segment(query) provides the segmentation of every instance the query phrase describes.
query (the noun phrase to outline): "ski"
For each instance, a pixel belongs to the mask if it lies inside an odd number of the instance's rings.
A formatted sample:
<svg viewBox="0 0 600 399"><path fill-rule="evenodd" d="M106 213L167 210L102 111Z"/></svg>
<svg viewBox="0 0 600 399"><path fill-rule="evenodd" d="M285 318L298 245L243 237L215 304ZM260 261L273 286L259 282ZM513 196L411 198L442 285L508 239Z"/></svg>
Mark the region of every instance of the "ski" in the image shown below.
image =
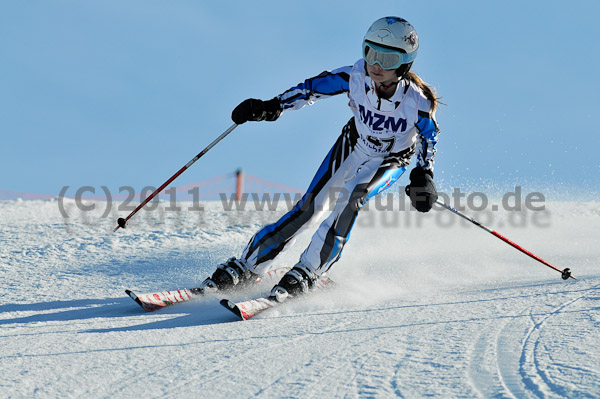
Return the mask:
<svg viewBox="0 0 600 399"><path fill-rule="evenodd" d="M147 312L152 312L170 306L181 303L187 302L201 298L207 293L203 288L187 288L171 291L161 291L137 294L131 290L125 290L125 293ZM255 280L252 284L258 284L264 281L269 282L277 282L290 268L287 267L273 270Z"/></svg>
<svg viewBox="0 0 600 399"><path fill-rule="evenodd" d="M226 299L221 299L220 304L229 310L244 321L249 319L268 309L281 305L294 298L290 296L276 298L275 294L267 296L240 302L236 302ZM322 275L318 280L311 292L321 291L324 289L334 287L334 282L328 276Z"/></svg>
<svg viewBox="0 0 600 399"><path fill-rule="evenodd" d="M270 296L266 297L263 297L247 301L236 303L227 299L221 299L220 304L228 309L242 320L247 320L255 316L265 310L282 304L284 302L278 302L274 296Z"/></svg>
<svg viewBox="0 0 600 399"><path fill-rule="evenodd" d="M174 291L166 291L147 293L137 294L130 290L125 290L125 293L130 297L147 312L151 312L179 303L187 302L202 296L204 293L202 288L192 288L190 289L182 289Z"/></svg>

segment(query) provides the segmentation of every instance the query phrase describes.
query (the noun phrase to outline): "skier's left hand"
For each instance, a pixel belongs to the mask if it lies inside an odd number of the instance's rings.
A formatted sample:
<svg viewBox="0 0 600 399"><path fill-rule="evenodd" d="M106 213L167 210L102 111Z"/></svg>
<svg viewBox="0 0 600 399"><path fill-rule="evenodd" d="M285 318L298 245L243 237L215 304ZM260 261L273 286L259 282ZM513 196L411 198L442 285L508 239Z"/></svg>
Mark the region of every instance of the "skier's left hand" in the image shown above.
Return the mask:
<svg viewBox="0 0 600 399"><path fill-rule="evenodd" d="M420 212L429 212L438 197L436 188L433 179L433 172L422 167L415 167L410 174L410 184L406 186L405 192L411 199L412 206Z"/></svg>

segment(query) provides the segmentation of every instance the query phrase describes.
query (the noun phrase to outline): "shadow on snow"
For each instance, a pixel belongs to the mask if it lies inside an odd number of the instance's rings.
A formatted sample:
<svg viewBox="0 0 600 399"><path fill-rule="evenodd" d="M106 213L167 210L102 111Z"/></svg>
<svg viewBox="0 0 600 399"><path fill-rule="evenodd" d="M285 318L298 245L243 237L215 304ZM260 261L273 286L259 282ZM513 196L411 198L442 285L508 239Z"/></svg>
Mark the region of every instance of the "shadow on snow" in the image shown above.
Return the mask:
<svg viewBox="0 0 600 399"><path fill-rule="evenodd" d="M136 323L141 319L142 323L128 326L100 329L85 330L85 332L103 332L128 331L185 327L236 321L236 317L226 309L219 305L216 297L207 298L188 303L179 304L154 312L146 312L127 296L122 298L87 299L64 301L56 301L26 304L0 305L0 314L8 312L39 312L31 315L8 318L0 320L0 326L14 324L28 324L50 322L68 322L98 319L108 319L129 318L131 322Z"/></svg>

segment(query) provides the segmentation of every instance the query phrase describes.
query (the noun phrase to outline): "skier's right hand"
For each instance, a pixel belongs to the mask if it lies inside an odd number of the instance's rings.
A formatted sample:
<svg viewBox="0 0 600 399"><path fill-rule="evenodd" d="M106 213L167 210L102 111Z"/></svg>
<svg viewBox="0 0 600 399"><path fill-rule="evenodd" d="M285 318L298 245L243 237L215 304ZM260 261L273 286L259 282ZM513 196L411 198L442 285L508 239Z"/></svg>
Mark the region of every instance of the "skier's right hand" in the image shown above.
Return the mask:
<svg viewBox="0 0 600 399"><path fill-rule="evenodd" d="M282 112L280 103L277 97L267 101L263 101L259 99L246 99L235 108L232 112L232 120L237 124L242 124L248 121L276 121Z"/></svg>

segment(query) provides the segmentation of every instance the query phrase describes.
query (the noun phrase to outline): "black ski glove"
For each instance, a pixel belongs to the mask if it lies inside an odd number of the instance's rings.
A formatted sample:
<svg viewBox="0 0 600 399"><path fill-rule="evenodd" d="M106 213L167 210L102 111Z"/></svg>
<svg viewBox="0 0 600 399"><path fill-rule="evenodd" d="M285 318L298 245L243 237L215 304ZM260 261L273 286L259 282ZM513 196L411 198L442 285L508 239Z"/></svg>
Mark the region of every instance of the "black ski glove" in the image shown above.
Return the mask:
<svg viewBox="0 0 600 399"><path fill-rule="evenodd" d="M232 112L232 120L237 124L242 124L248 121L276 121L282 112L280 103L277 97L267 101L263 101L259 99L247 99L240 103Z"/></svg>
<svg viewBox="0 0 600 399"><path fill-rule="evenodd" d="M405 192L411 199L412 206L420 212L429 212L438 197L436 188L433 179L433 172L422 167L415 167L410 174L410 184L406 186Z"/></svg>

